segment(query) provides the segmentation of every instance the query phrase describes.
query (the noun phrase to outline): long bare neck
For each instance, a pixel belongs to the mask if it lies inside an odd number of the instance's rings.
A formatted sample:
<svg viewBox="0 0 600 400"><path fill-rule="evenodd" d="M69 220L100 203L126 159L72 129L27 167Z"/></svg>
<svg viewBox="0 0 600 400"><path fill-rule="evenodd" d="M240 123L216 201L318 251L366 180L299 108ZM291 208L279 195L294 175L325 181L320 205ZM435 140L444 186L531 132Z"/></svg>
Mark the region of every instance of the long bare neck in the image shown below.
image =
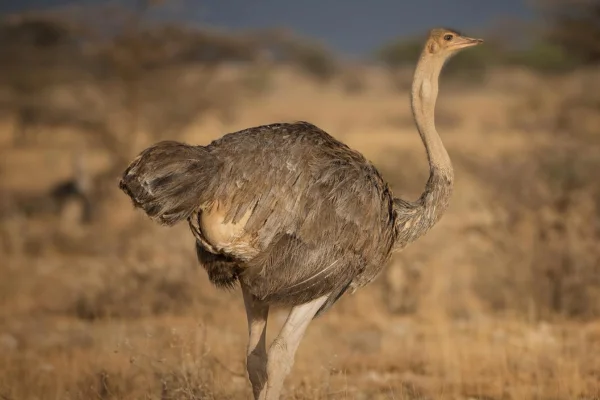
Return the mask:
<svg viewBox="0 0 600 400"><path fill-rule="evenodd" d="M426 47L421 56L415 71L411 95L411 103L416 125L426 150L430 168L430 175L424 191L416 203L395 199L394 206L396 213L396 225L398 233L397 247L402 247L426 233L441 217L447 208L452 192L454 174L452 165L449 156L435 127L434 114L438 91L438 79L445 60L429 54Z"/></svg>
<svg viewBox="0 0 600 400"><path fill-rule="evenodd" d="M428 159L431 173L442 173L452 178L453 176L453 168L448 154L435 127L434 113L438 92L438 82L440 73L443 66L444 60L428 54L426 49L421 56L417 65L414 76L411 94L411 105L417 128L426 149Z"/></svg>

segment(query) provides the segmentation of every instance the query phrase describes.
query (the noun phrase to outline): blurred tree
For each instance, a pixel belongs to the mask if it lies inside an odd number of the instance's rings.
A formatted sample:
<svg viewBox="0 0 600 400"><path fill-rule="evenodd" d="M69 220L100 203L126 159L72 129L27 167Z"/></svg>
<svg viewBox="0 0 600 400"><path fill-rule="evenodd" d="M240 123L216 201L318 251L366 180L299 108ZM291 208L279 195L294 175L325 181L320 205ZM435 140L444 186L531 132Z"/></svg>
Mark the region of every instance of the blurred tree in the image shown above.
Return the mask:
<svg viewBox="0 0 600 400"><path fill-rule="evenodd" d="M566 54L585 64L594 64L600 62L600 16L600 0L537 0L536 4L547 23L546 39L560 46Z"/></svg>
<svg viewBox="0 0 600 400"><path fill-rule="evenodd" d="M537 39L531 46L524 50L511 52L507 57L507 62L513 65L520 65L530 68L539 72L556 73L565 72L575 67L579 64L578 60L568 54L562 46L547 40Z"/></svg>
<svg viewBox="0 0 600 400"><path fill-rule="evenodd" d="M390 68L396 68L414 65L416 62L421 52L423 45L421 38L410 38L408 39L400 38L384 45L376 51L375 58Z"/></svg>
<svg viewBox="0 0 600 400"><path fill-rule="evenodd" d="M288 44L288 53L289 61L298 66L301 70L314 77L321 82L326 82L333 78L338 70L335 58L326 48L316 43L312 43L309 41L295 41Z"/></svg>
<svg viewBox="0 0 600 400"><path fill-rule="evenodd" d="M7 86L19 92L33 92L42 88L46 84L52 81L73 79L73 75L64 73L65 69L65 60L69 60L71 65L81 63L82 59L75 27L59 19L22 16L10 18L0 23L0 84Z"/></svg>

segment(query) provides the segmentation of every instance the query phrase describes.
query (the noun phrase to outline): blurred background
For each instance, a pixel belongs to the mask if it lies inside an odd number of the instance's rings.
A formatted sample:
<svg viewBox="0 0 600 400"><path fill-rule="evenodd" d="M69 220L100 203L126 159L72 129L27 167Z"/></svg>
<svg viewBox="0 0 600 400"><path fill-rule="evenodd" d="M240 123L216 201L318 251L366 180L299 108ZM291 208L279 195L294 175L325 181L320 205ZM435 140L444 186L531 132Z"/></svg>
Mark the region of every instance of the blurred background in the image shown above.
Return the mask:
<svg viewBox="0 0 600 400"><path fill-rule="evenodd" d="M310 326L286 386L286 399L600 399L600 74L600 0L506 1L502 2L422 0L418 2L341 0L292 2L226 0L48 1L22 0L0 4L0 399L235 399L251 397L245 374L246 321L240 293L213 289L196 260L192 238L185 224L168 229L152 223L117 189L118 177L130 160L151 143L167 138L203 145L225 133L264 123L309 120L367 156L390 183L396 196L416 200L429 176L425 153L413 123L408 96L414 66L429 28L447 25L486 42L451 59L442 75L435 121L456 168L456 189L450 208L440 223L426 236L395 257L382 275L368 287L343 299ZM284 309L272 312L271 338L285 316Z"/></svg>

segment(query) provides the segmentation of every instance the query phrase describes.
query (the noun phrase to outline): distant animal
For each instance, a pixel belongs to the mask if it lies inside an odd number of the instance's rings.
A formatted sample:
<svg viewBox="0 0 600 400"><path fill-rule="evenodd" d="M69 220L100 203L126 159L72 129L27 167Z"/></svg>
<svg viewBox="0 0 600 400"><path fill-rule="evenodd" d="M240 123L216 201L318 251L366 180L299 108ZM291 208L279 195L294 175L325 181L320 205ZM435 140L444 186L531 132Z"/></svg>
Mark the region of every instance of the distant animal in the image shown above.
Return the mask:
<svg viewBox="0 0 600 400"><path fill-rule="evenodd" d="M73 155L73 177L64 181L60 182L53 187L49 194L50 201L55 205L57 213L62 213L65 206L71 200L77 201L82 207L81 211L80 222L83 224L88 224L92 221L93 207L91 190L92 184L85 165L85 154L81 151Z"/></svg>
<svg viewBox="0 0 600 400"><path fill-rule="evenodd" d="M85 225L92 223L94 212L94 200L97 196L92 192L96 185L85 167L85 154L81 150L73 155L73 175L63 180L56 181L47 191L16 191L8 190L4 192L0 191L0 221L4 218L11 218L17 215L28 218L41 218L48 216L63 218L65 210L69 205L74 203L79 206L78 224Z"/></svg>
<svg viewBox="0 0 600 400"><path fill-rule="evenodd" d="M413 114L429 160L430 175L423 194L414 202L396 198L376 168L359 153L309 122L281 123L255 127L227 134L205 146L193 146L173 141L163 141L144 150L125 170L120 181L120 188L151 218L168 227L186 219L196 240L197 257L214 285L229 288L240 283L246 308L249 330L247 353L247 370L255 399L274 400L279 398L285 378L290 372L297 348L311 320L329 308L347 291L352 292L370 282L380 273L393 251L401 249L423 235L439 221L447 207L452 193L454 175L451 161L435 128L434 110L438 93L438 77L445 62L459 50L482 43L481 39L469 38L452 29L439 28L431 30L416 67L411 95ZM276 304L292 306L291 311L279 334L267 350L265 339L269 307Z"/></svg>

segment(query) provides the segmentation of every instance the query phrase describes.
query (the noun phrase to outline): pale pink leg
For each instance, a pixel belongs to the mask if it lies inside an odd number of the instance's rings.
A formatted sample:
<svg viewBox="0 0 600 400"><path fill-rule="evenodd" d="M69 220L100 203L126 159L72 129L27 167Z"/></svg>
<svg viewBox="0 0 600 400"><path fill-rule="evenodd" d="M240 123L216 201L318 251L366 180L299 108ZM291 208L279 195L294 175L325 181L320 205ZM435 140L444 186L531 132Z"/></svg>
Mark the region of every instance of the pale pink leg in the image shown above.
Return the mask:
<svg viewBox="0 0 600 400"><path fill-rule="evenodd" d="M260 395L259 400L278 400L280 396L285 378L289 373L293 365L296 351L305 332L308 326L317 312L327 299L327 295L305 304L293 307L279 334L275 339L269 348L267 366L267 377L266 388Z"/></svg>

